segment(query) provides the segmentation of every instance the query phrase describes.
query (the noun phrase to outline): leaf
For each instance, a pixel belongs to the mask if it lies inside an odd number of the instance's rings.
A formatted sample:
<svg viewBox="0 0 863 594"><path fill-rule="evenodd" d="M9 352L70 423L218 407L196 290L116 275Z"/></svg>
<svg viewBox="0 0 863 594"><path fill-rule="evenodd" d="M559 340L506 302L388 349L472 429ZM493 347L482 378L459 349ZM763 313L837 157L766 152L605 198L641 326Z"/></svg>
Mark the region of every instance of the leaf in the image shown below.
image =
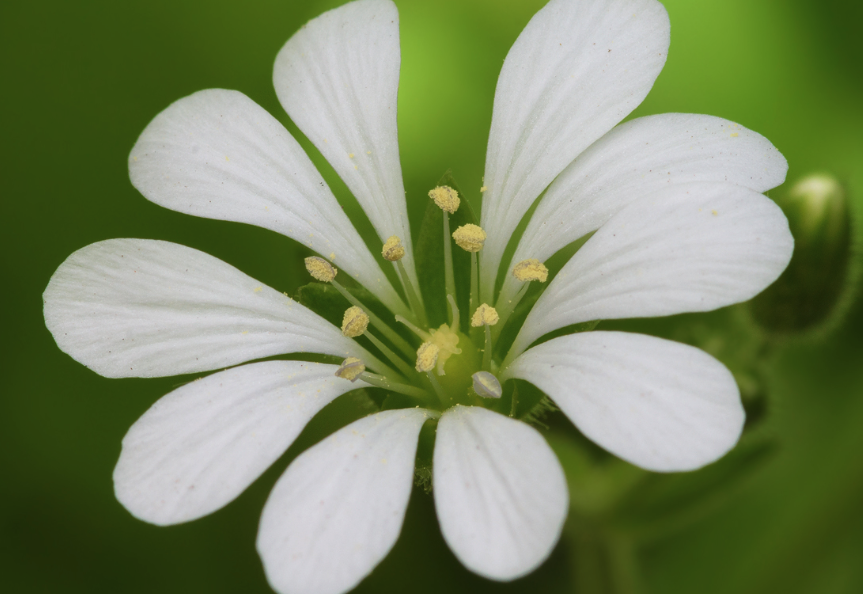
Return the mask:
<svg viewBox="0 0 863 594"><path fill-rule="evenodd" d="M443 239L443 212L433 201L429 200L414 250L420 286L431 328L448 322L448 307L446 299L444 246ZM456 301L461 313L461 327L463 332L468 333L470 316L469 307L470 285L470 254L456 246L450 237L452 244L452 253L456 292ZM466 224L477 224L476 219L469 203L448 170L438 182L438 186L446 185L456 190L461 198L460 208L453 214L449 215L450 233L454 232L457 228Z"/></svg>

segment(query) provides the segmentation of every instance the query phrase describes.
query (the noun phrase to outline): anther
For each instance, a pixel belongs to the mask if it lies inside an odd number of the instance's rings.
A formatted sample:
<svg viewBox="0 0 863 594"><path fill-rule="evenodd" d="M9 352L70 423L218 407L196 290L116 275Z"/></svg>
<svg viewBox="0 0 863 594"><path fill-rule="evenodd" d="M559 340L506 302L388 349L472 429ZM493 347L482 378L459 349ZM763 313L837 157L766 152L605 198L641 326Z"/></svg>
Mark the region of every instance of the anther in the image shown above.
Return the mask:
<svg viewBox="0 0 863 594"><path fill-rule="evenodd" d="M548 270L538 259L527 259L516 264L512 271L513 276L518 280L523 282L534 281L538 281L542 283L546 282L548 275Z"/></svg>
<svg viewBox="0 0 863 594"><path fill-rule="evenodd" d="M345 359L335 373L335 376L355 382L364 371L365 373L365 366L359 358L351 357Z"/></svg>
<svg viewBox="0 0 863 594"><path fill-rule="evenodd" d="M352 306L345 311L341 328L343 335L349 338L354 338L363 335L366 331L370 321L369 317L360 307Z"/></svg>
<svg viewBox="0 0 863 594"><path fill-rule="evenodd" d="M333 281L337 274L338 270L327 261L321 257L313 256L305 258L304 262L307 270L312 277L321 282L329 282Z"/></svg>
<svg viewBox="0 0 863 594"><path fill-rule="evenodd" d="M502 388L500 383L496 377L491 373L486 371L480 371L472 374L473 386L474 391L480 396L486 398L500 398L502 394Z"/></svg>
<svg viewBox="0 0 863 594"><path fill-rule="evenodd" d="M452 235L457 245L466 251L474 253L481 251L487 236L486 232L479 226L472 224L467 224L458 228Z"/></svg>
<svg viewBox="0 0 863 594"><path fill-rule="evenodd" d="M478 307L472 317L471 324L472 327L479 327L484 325L493 326L499 322L499 316L496 309L484 303Z"/></svg>
<svg viewBox="0 0 863 594"><path fill-rule="evenodd" d="M382 250L382 256L387 260L391 262L396 262L402 259L405 255L405 251L400 238L394 235L395 236L390 236L384 244Z"/></svg>
<svg viewBox="0 0 863 594"><path fill-rule="evenodd" d="M429 192L429 196L439 208L451 214L455 213L460 204L460 199L456 190L448 186L438 186Z"/></svg>
<svg viewBox="0 0 863 594"><path fill-rule="evenodd" d="M416 370L420 372L430 372L436 365L440 350L438 346L431 342L424 342L417 351Z"/></svg>

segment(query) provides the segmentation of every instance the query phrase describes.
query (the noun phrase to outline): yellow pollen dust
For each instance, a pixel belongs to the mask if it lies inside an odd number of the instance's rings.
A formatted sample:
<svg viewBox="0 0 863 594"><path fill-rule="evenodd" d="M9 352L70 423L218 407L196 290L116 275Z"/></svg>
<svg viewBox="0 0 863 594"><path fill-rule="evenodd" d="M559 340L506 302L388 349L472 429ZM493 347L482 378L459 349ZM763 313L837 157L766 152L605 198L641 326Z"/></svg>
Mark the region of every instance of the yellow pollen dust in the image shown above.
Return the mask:
<svg viewBox="0 0 863 594"><path fill-rule="evenodd" d="M429 372L434 368L437 361L440 350L438 346L431 342L424 342L419 348L417 352L416 370L420 372Z"/></svg>
<svg viewBox="0 0 863 594"><path fill-rule="evenodd" d="M447 186L438 186L429 192L429 196L439 208L451 214L455 213L460 204L460 199L457 191Z"/></svg>
<svg viewBox="0 0 863 594"><path fill-rule="evenodd" d="M499 315L495 309L484 302L476 310L472 317L471 324L472 327L479 327L485 325L493 326L499 322Z"/></svg>
<svg viewBox="0 0 863 594"><path fill-rule="evenodd" d="M351 357L345 359L335 373L335 376L355 382L365 370L365 366L359 358Z"/></svg>
<svg viewBox="0 0 863 594"><path fill-rule="evenodd" d="M518 280L523 282L532 281L538 281L542 283L546 282L548 275L548 270L538 259L527 259L516 264L512 272L513 276Z"/></svg>
<svg viewBox="0 0 863 594"><path fill-rule="evenodd" d="M467 224L458 228L452 235L457 245L466 251L471 252L478 252L482 249L487 236L486 232L480 227L474 224Z"/></svg>
<svg viewBox="0 0 863 594"><path fill-rule="evenodd" d="M304 262L307 270L312 277L321 282L331 282L335 277L337 273L337 269L324 259L316 256L315 256L305 258Z"/></svg>
<svg viewBox="0 0 863 594"><path fill-rule="evenodd" d="M382 256L387 260L393 262L399 261L405 254L405 250L401 242L400 238L394 235L395 236L390 236L384 244L382 250Z"/></svg>
<svg viewBox="0 0 863 594"><path fill-rule="evenodd" d="M348 309L345 312L341 329L344 336L351 338L357 337L364 334L369 324L369 317L359 306L353 306Z"/></svg>

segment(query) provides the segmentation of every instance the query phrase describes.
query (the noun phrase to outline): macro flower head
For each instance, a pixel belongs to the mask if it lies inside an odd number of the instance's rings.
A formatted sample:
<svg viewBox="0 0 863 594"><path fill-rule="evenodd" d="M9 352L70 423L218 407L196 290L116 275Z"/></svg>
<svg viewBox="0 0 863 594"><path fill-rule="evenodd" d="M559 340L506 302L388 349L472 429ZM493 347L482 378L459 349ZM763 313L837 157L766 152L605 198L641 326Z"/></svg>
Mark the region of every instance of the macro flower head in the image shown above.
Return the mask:
<svg viewBox="0 0 863 594"><path fill-rule="evenodd" d="M129 154L131 183L150 201L191 215L254 224L286 235L317 253L304 261L311 278L346 304L336 323L326 320L319 303L290 298L201 251L162 241L118 239L95 243L72 254L54 274L44 294L46 324L62 350L105 377L159 377L221 370L164 395L128 430L114 475L117 498L134 516L164 526L200 518L228 504L282 455L314 416L341 395L359 388L382 391L381 410L348 425L296 457L275 485L261 516L257 545L269 582L277 592L336 594L352 589L388 554L399 534L413 484L418 440L423 427L433 427L432 493L443 537L460 561L476 574L504 582L529 573L546 559L559 539L569 506L566 478L560 464L519 400L516 380L530 383L550 398L583 434L613 454L642 468L662 472L693 470L719 458L737 443L745 417L736 383L724 365L696 348L644 335L595 330L598 321L707 311L750 299L776 279L789 262L793 244L783 212L761 193L783 182L788 164L767 139L733 122L704 115L666 114L623 121L646 96L666 61L670 32L667 12L657 0L552 0L534 16L510 50L497 81L479 218L454 182L430 186L421 236L411 237L397 141L396 111L400 62L398 11L390 0L357 0L315 18L289 39L276 58L273 84L286 113L333 167L364 210L378 237L380 249L370 250L306 154L280 122L239 91L204 90L172 103L149 124ZM581 239L584 243L558 271L545 266L552 256ZM330 363L259 359L306 353L330 356ZM536 204L521 236L515 230Z"/></svg>

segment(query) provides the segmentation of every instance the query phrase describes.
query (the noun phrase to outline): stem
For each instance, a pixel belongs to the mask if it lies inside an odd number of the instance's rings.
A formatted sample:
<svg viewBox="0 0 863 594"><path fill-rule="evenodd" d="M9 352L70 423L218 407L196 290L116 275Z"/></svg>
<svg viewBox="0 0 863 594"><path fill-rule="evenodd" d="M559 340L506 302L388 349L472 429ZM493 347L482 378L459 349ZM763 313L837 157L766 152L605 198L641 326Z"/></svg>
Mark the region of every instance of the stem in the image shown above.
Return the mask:
<svg viewBox="0 0 863 594"><path fill-rule="evenodd" d="M470 254L471 260L471 273L470 296L470 301L469 312L475 311L479 304L478 272L477 253L475 252Z"/></svg>
<svg viewBox="0 0 863 594"><path fill-rule="evenodd" d="M409 304L420 325L427 326L428 324L425 310L400 259L395 264L400 277L402 281Z"/></svg>
<svg viewBox="0 0 863 594"><path fill-rule="evenodd" d="M443 235L444 245L445 267L445 279L446 293L449 295L455 295L455 285L453 264L452 257L451 241L449 221L449 213L443 210Z"/></svg>
<svg viewBox="0 0 863 594"><path fill-rule="evenodd" d="M412 331L425 342L431 341L431 335L423 330L419 328L409 321L399 315L395 316L396 321L401 323L408 327ZM411 356L416 355L413 351Z"/></svg>
<svg viewBox="0 0 863 594"><path fill-rule="evenodd" d="M372 312L360 302L341 285L336 281L332 279L331 284L353 305L359 307L368 315L371 323L375 328L379 330L397 347L408 357L413 357L415 353L414 349L402 338L396 333L376 315Z"/></svg>
<svg viewBox="0 0 863 594"><path fill-rule="evenodd" d="M511 406L510 417L512 418L516 418L517 409L518 401L518 397L517 384L514 384L513 389L511 402Z"/></svg>
<svg viewBox="0 0 863 594"><path fill-rule="evenodd" d="M430 400L430 396L426 391L416 387L391 381L386 377L366 372L360 374L360 379L371 385L403 394L411 397L418 398L426 402Z"/></svg>
<svg viewBox="0 0 863 594"><path fill-rule="evenodd" d="M406 378L410 377L416 373L414 369L408 365L405 361L398 356L388 347L372 334L368 331L363 334L399 369Z"/></svg>
<svg viewBox="0 0 863 594"><path fill-rule="evenodd" d="M490 371L491 364L492 348L492 343L491 330L489 324L484 324L485 340L485 349L483 354L482 367L483 371Z"/></svg>

